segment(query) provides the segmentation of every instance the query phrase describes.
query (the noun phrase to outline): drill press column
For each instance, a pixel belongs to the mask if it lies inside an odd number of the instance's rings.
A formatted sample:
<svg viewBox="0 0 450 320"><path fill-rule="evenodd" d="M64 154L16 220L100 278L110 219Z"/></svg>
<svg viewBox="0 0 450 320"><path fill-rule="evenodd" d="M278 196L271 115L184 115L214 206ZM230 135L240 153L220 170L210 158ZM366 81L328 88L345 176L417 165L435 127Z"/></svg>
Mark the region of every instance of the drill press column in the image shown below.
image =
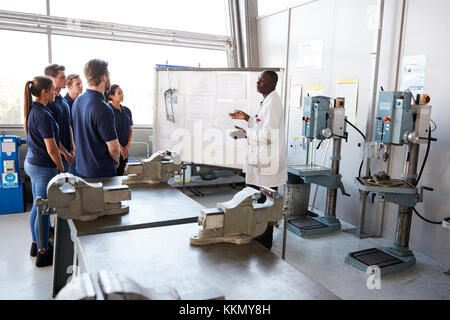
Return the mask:
<svg viewBox="0 0 450 320"><path fill-rule="evenodd" d="M395 239L394 245L395 244L396 253L402 256L413 254L409 249L409 242L410 232L412 217L412 207L400 206L399 205ZM420 144L412 144L408 146L405 157L404 173L404 177L407 182L413 185L417 184L416 183L417 173L417 167L419 154Z"/></svg>
<svg viewBox="0 0 450 320"><path fill-rule="evenodd" d="M337 189L327 189L327 198L326 205L325 216L328 220L333 221L337 220L336 217L336 209L337 193ZM342 142L340 138L333 138L333 154L331 158L332 160L331 168L336 176L339 174L341 147L341 142Z"/></svg>

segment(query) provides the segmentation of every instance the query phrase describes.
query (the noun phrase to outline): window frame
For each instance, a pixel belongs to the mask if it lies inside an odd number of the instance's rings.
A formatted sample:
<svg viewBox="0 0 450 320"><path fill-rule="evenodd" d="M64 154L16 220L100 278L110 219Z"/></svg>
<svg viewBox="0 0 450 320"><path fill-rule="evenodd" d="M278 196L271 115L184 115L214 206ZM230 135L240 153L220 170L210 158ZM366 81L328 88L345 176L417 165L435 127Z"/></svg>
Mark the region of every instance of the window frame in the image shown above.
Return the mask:
<svg viewBox="0 0 450 320"><path fill-rule="evenodd" d="M94 39L169 46L223 51L227 58L228 66L233 68L235 59L234 55L236 51L233 47L234 40L232 36L228 36L167 29L162 29L115 23L60 17L50 15L50 1L46 1L47 11L47 15L12 11L0 10L0 30L16 31L33 33L48 34L48 63L52 63L52 35L86 38ZM23 128L23 125L13 124L2 124L1 126L7 128ZM147 124L135 126L141 128L153 128L153 124ZM226 14L230 17L228 4L227 0ZM230 18L228 23L232 24Z"/></svg>

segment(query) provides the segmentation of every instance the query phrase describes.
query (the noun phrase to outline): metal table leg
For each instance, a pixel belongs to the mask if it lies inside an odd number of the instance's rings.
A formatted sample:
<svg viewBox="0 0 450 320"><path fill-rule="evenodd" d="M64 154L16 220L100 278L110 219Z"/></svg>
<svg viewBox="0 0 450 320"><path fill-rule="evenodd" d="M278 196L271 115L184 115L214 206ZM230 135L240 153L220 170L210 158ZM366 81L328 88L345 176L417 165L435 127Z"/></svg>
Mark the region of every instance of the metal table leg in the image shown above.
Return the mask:
<svg viewBox="0 0 450 320"><path fill-rule="evenodd" d="M74 245L71 239L70 233L70 229L67 220L57 217L56 221L55 232L54 254L53 269L53 297L55 297L60 290L65 286L70 275L67 273L70 267L73 263L74 253Z"/></svg>

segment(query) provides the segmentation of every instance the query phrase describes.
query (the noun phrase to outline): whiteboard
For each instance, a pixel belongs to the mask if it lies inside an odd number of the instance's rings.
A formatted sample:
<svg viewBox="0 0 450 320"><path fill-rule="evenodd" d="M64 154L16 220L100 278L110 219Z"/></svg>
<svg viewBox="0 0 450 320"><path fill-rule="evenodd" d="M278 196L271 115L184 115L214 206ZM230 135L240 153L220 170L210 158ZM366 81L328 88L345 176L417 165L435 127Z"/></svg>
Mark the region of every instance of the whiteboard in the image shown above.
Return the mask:
<svg viewBox="0 0 450 320"><path fill-rule="evenodd" d="M278 73L277 93L282 97L284 76L283 69L277 68L253 69L209 68L166 68L156 67L155 72L155 87L153 145L153 151L169 150L179 153L183 162L239 169L242 169L247 147L247 139L240 139L236 140L230 137L229 133L236 130L235 125L247 129L247 121L231 119L228 114L239 108L250 115L257 115L263 96L255 90L258 77L263 70L272 70Z"/></svg>

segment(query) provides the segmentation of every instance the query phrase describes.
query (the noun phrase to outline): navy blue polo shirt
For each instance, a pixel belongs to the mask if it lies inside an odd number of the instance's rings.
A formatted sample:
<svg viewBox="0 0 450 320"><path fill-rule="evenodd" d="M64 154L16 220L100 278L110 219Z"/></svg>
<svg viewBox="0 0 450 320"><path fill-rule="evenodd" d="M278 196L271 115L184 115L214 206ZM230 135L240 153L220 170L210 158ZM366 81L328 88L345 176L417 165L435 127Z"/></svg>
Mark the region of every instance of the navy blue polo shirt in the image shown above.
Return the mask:
<svg viewBox="0 0 450 320"><path fill-rule="evenodd" d="M116 172L115 164L114 160L110 156L106 142L117 139L117 134L115 128L114 114L110 107L104 102L104 95L97 91L93 90L87 89L85 93L81 94L75 101L72 107L72 115L74 130L74 137L76 149L76 170L82 177L89 178L94 178L115 176Z"/></svg>
<svg viewBox="0 0 450 320"><path fill-rule="evenodd" d="M121 146L124 146L128 144L128 142L130 134L130 128L133 124L132 118L132 114L129 108L126 107L121 105L122 109L122 112L110 104L111 107L114 112L115 120L116 131L117 133L119 142Z"/></svg>
<svg viewBox="0 0 450 320"><path fill-rule="evenodd" d="M73 123L71 115L72 108L74 101L70 96L68 92L64 97L64 98L66 101L69 107L69 114L71 118L71 123L70 123L73 131Z"/></svg>
<svg viewBox="0 0 450 320"><path fill-rule="evenodd" d="M37 102L33 102L27 121L28 132L27 137L28 151L26 159L30 164L41 167L54 168L56 165L48 154L44 139L51 138L55 138L57 147L59 144L59 127L48 108Z"/></svg>
<svg viewBox="0 0 450 320"><path fill-rule="evenodd" d="M62 144L68 152L72 152L72 142L70 133L71 123L71 118L69 106L66 100L60 95L55 97L55 101L48 104L48 107L59 126L60 132L60 140Z"/></svg>
<svg viewBox="0 0 450 320"><path fill-rule="evenodd" d="M64 98L66 101L69 107L70 111L71 111L74 101L70 96L68 92L64 97Z"/></svg>

